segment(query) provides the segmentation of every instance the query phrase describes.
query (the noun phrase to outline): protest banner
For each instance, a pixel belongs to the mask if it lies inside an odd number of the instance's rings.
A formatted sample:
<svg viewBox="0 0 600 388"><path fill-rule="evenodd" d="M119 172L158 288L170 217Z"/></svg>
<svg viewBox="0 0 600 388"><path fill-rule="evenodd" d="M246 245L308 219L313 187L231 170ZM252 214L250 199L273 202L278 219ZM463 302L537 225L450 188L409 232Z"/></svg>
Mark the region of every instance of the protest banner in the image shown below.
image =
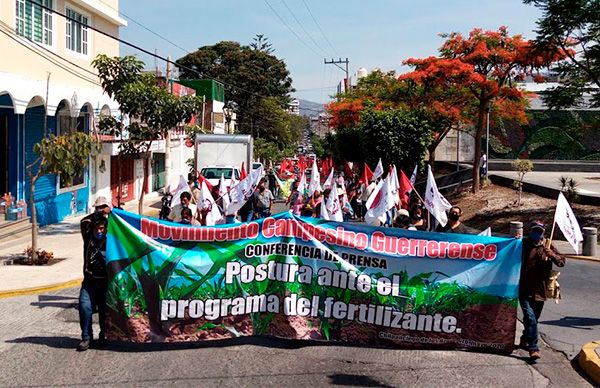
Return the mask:
<svg viewBox="0 0 600 388"><path fill-rule="evenodd" d="M114 209L109 221L107 248L107 264L109 273L107 334L110 339L139 342L174 342L222 339L254 335L342 342L375 346L469 348L508 352L512 350L515 336L518 287L521 257L521 240L495 237L432 233L385 228L299 217L286 213L247 223L206 227L191 227L158 220Z"/></svg>

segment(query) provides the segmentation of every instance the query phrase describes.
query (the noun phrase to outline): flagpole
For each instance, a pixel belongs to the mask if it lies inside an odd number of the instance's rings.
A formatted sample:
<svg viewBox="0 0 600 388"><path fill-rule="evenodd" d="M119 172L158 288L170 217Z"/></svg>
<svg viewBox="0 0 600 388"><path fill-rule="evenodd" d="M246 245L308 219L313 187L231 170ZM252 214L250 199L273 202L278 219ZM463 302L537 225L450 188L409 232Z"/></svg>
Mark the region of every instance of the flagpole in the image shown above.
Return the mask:
<svg viewBox="0 0 600 388"><path fill-rule="evenodd" d="M555 210L555 215L554 215L552 227L550 236L547 244L547 248L550 248L553 237L554 232L556 223L556 208ZM555 206L558 206L558 202L557 200L557 205ZM560 195L559 193L559 197L560 199Z"/></svg>
<svg viewBox="0 0 600 388"><path fill-rule="evenodd" d="M547 248L550 248L553 237L554 232L556 223L556 221L554 217L550 236L547 244Z"/></svg>

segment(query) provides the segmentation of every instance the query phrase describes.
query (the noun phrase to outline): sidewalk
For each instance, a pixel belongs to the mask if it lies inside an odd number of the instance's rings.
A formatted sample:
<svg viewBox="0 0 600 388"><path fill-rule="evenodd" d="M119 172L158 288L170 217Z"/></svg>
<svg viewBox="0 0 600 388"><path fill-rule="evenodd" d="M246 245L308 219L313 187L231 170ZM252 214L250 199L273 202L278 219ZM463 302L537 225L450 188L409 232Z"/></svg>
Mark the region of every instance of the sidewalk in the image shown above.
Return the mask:
<svg viewBox="0 0 600 388"><path fill-rule="evenodd" d="M524 178L524 182L541 186L546 188L560 190L560 178L563 177L572 178L579 184L577 190L579 194L595 197L600 197L600 172L553 172L533 171L526 174ZM513 171L496 171L490 170L490 174L509 178L513 180L517 179L517 174Z"/></svg>
<svg viewBox="0 0 600 388"><path fill-rule="evenodd" d="M4 260L0 260L0 298L24 294L43 292L58 288L78 285L82 278L83 258L83 244L78 223L85 215L70 217L59 223L40 228L38 240L38 247L43 250L52 251L55 258L63 260L55 264L46 266L3 265ZM26 248L31 246L31 236L29 235L4 244L0 244L0 258L5 258L21 254ZM160 196L156 193L152 193L145 196L144 214L150 216L157 217L160 207ZM123 206L126 211L137 212L138 201L133 201Z"/></svg>

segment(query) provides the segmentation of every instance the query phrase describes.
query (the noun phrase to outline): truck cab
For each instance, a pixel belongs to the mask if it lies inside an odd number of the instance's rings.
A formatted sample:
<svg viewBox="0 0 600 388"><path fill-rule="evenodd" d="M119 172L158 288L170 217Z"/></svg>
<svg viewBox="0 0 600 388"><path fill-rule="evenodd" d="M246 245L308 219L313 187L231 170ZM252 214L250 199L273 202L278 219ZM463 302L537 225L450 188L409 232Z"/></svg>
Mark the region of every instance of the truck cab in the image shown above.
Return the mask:
<svg viewBox="0 0 600 388"><path fill-rule="evenodd" d="M222 174L224 177L225 183L229 189L232 185L232 176L236 182L240 182L240 171L238 167L232 166L225 166L209 165L211 166L206 166L201 169L200 173L214 186L218 185Z"/></svg>

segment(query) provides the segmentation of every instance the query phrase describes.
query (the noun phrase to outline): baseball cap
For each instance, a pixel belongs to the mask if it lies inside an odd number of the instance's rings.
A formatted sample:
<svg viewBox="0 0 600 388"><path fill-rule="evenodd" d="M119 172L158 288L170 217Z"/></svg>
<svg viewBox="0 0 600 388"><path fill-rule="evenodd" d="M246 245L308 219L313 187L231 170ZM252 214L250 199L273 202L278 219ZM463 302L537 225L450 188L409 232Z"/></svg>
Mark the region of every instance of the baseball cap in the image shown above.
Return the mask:
<svg viewBox="0 0 600 388"><path fill-rule="evenodd" d="M110 206L105 196L100 196L96 198L94 205L94 207L97 207Z"/></svg>
<svg viewBox="0 0 600 388"><path fill-rule="evenodd" d="M530 224L530 229L540 229L543 231L545 231L545 225L542 221L538 220L534 221Z"/></svg>

